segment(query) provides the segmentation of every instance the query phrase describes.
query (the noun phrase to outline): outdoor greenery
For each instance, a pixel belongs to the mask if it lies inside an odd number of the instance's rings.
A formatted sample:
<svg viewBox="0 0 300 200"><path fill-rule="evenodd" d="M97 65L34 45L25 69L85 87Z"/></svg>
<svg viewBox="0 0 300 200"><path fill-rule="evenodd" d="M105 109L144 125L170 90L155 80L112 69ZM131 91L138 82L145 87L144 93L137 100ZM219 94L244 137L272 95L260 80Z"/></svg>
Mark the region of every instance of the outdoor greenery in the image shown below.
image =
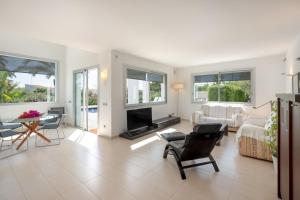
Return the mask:
<svg viewBox="0 0 300 200"><path fill-rule="evenodd" d="M11 102L14 96L17 96L16 92L14 92L15 89L17 85L15 84L13 84L12 80L9 79L15 76L14 73L10 72L0 71L0 102L3 103Z"/></svg>
<svg viewBox="0 0 300 200"><path fill-rule="evenodd" d="M150 82L150 101L154 101L156 97L161 97L161 83L159 82Z"/></svg>
<svg viewBox="0 0 300 200"><path fill-rule="evenodd" d="M271 117L268 122L268 128L265 134L268 138L268 139L266 142L271 151L273 156L276 157L278 156L278 133L277 135L278 129L278 122L277 105L275 101L272 101L271 106L272 104L272 108Z"/></svg>
<svg viewBox="0 0 300 200"><path fill-rule="evenodd" d="M221 82L221 84L216 83L212 84L206 84L202 86L197 86L197 91L207 91L208 93L208 101L220 101L218 100L225 102L248 102L250 101L251 91L251 85L250 81L230 81L226 82ZM219 90L220 92L220 100L219 97Z"/></svg>
<svg viewBox="0 0 300 200"><path fill-rule="evenodd" d="M97 94L94 92L90 90L88 92L88 105L97 105Z"/></svg>
<svg viewBox="0 0 300 200"><path fill-rule="evenodd" d="M31 91L26 91L26 89L24 88L18 87L19 84L15 82L11 79L15 77L15 73L11 72L4 71L0 71L0 103L9 103L30 102L43 102L47 101L47 88L42 87L36 88ZM50 91L50 100L53 101L54 99L54 91Z"/></svg>
<svg viewBox="0 0 300 200"><path fill-rule="evenodd" d="M138 99L139 103L143 103L143 90L138 90L138 95L139 101Z"/></svg>

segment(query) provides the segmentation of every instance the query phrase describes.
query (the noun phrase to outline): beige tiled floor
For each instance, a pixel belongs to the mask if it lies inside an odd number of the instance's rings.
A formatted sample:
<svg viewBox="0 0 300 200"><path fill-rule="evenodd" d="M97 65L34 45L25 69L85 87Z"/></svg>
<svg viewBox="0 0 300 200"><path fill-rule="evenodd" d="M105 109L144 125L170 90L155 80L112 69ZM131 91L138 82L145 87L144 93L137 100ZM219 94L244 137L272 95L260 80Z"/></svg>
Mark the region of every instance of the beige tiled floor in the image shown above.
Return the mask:
<svg viewBox="0 0 300 200"><path fill-rule="evenodd" d="M110 139L98 137L94 134L85 133L73 128L64 129L68 136L59 146L36 148L31 144L27 152L0 161L0 200L20 200L24 199L31 200L61 199L72 200L92 200L96 199L109 200L119 199L124 200L154 199L171 200L181 200L185 199L194 200L214 200L276 200L276 192L275 175L273 170L272 163L239 156L237 146L233 139L235 135L231 134L223 139L221 146L214 149L213 154L220 168L220 173L215 173L212 166L208 165L186 170L187 180L181 180L176 164L170 155L167 160L161 159L165 142L154 134L135 140L131 141L120 138ZM187 122L183 122L170 128L180 131L189 132L192 126Z"/></svg>

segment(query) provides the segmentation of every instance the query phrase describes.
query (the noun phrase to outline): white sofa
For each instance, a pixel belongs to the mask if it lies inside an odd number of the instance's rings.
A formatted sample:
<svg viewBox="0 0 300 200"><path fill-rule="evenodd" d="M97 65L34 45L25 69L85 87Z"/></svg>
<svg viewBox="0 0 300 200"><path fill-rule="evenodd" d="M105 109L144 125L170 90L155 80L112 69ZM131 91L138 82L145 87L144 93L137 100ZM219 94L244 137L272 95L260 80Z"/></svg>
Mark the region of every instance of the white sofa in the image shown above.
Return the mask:
<svg viewBox="0 0 300 200"><path fill-rule="evenodd" d="M245 117L245 113L243 108L241 106L221 105L215 105L203 104L200 109L194 112L192 116L192 122L197 124L202 123L215 123L213 122L220 123L227 123L229 127L229 128L238 129L242 124Z"/></svg>

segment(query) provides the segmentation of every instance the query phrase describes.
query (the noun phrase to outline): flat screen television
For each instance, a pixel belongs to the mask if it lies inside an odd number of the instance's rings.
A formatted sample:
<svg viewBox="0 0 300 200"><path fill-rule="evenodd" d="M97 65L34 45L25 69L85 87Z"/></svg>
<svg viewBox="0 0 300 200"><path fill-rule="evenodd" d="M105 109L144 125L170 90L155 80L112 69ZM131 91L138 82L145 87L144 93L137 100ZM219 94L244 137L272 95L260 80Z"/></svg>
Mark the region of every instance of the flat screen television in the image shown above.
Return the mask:
<svg viewBox="0 0 300 200"><path fill-rule="evenodd" d="M147 127L151 126L152 124L152 108L150 107L148 108L137 109L131 110L127 110L127 127L128 131L132 131Z"/></svg>

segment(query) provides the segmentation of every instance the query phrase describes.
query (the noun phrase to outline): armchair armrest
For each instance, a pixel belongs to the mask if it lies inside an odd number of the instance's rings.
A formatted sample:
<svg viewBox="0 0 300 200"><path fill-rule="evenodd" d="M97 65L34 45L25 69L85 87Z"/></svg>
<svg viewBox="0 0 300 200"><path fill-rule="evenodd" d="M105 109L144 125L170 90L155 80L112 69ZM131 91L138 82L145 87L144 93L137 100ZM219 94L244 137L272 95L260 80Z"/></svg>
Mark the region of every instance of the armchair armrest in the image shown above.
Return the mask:
<svg viewBox="0 0 300 200"><path fill-rule="evenodd" d="M203 111L201 110L197 111L194 111L192 115L191 121L194 123L199 123L200 119L200 118L205 116Z"/></svg>
<svg viewBox="0 0 300 200"><path fill-rule="evenodd" d="M238 140L241 136L248 137L259 140L260 141L264 141L268 138L265 135L265 133L266 129L262 127L254 125L248 124L243 124L237 132L237 134L236 136Z"/></svg>
<svg viewBox="0 0 300 200"><path fill-rule="evenodd" d="M235 127L239 127L243 124L244 120L244 115L239 113L237 113L232 116L232 117L234 121Z"/></svg>

